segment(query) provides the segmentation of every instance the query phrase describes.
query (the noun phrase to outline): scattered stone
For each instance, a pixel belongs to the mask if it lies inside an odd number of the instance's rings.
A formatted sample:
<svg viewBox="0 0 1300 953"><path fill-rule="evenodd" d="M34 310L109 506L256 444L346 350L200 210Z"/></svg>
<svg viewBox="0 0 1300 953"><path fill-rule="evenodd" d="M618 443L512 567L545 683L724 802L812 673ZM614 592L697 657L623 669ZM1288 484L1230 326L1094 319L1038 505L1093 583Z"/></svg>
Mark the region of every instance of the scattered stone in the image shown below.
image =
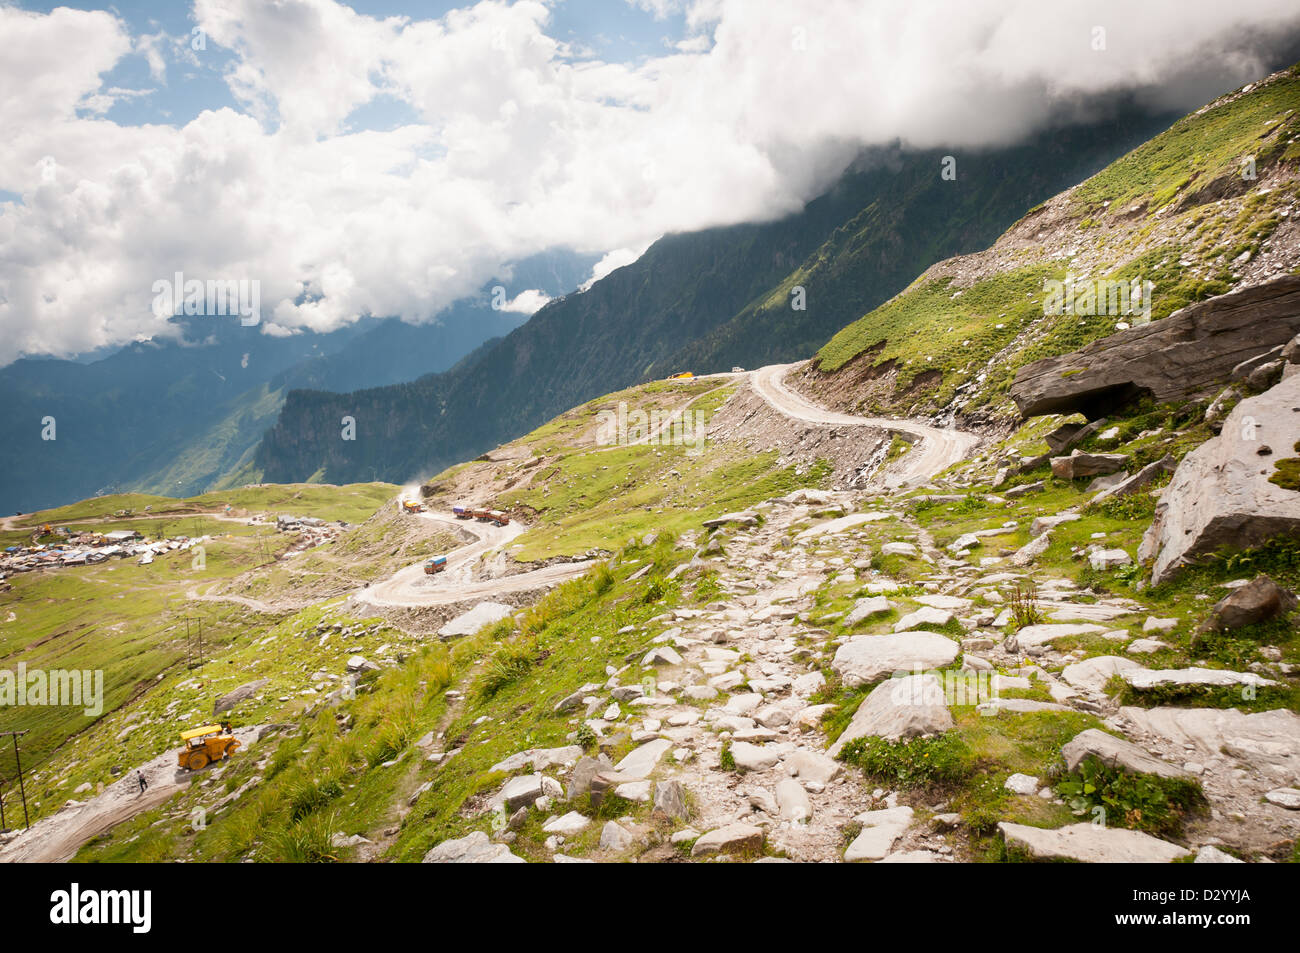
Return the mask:
<svg viewBox="0 0 1300 953"><path fill-rule="evenodd" d="M602 830L599 845L599 849L619 852L629 849L636 841L632 834L613 820L607 822Z"/></svg>
<svg viewBox="0 0 1300 953"><path fill-rule="evenodd" d="M1128 670L1120 673L1120 677L1134 690L1145 691L1164 686L1188 687L1193 686L1227 687L1238 685L1246 685L1258 688L1277 686L1278 682L1264 678L1254 673L1191 667L1192 668L1155 670L1142 668Z"/></svg>
<svg viewBox="0 0 1300 953"><path fill-rule="evenodd" d="M1128 461L1128 456L1124 454L1090 454L1074 450L1070 456L1052 458L1050 462L1053 476L1058 479L1069 481L1079 478L1103 476L1123 470Z"/></svg>
<svg viewBox="0 0 1300 953"><path fill-rule="evenodd" d="M1058 638L1099 633L1105 631L1103 626L1087 623L1074 624L1058 623L1043 623L1024 627L1006 640L1007 648L1012 651L1023 651L1032 653Z"/></svg>
<svg viewBox="0 0 1300 953"><path fill-rule="evenodd" d="M1205 863L1243 863L1245 862L1227 853L1212 845L1204 845L1197 853L1193 862L1198 864Z"/></svg>
<svg viewBox="0 0 1300 953"><path fill-rule="evenodd" d="M888 599L883 596L875 596L858 600L842 623L847 627L853 627L873 615L884 613L892 610L892 605Z"/></svg>
<svg viewBox="0 0 1300 953"><path fill-rule="evenodd" d="M687 819L688 813L685 790L681 784L674 780L660 781L655 787L653 811L678 821L683 821Z"/></svg>
<svg viewBox="0 0 1300 953"><path fill-rule="evenodd" d="M827 785L841 774L842 765L829 756L805 749L797 749L785 757L784 768L791 775L799 778L805 784Z"/></svg>
<svg viewBox="0 0 1300 953"><path fill-rule="evenodd" d="M444 841L434 847L424 855L423 863L525 863L524 859L512 854L507 845L492 843L483 831L474 831L465 837L457 839Z"/></svg>
<svg viewBox="0 0 1300 953"><path fill-rule="evenodd" d="M233 708L241 702L255 696L269 683L269 679L260 679L255 681L243 684L229 693L218 698L214 704L213 712L214 716L220 714ZM351 666L353 660L349 660L349 671L354 671Z"/></svg>
<svg viewBox="0 0 1300 953"><path fill-rule="evenodd" d="M1095 571L1104 571L1128 565L1132 562L1132 557L1123 549L1104 549L1098 548L1089 553L1089 564Z"/></svg>
<svg viewBox="0 0 1300 953"><path fill-rule="evenodd" d="M655 766L672 745L670 740L661 738L645 743L631 752L615 765L613 773L618 781L639 780L647 778Z"/></svg>
<svg viewBox="0 0 1300 953"><path fill-rule="evenodd" d="M786 778L777 783L775 792L777 804L782 818L797 823L806 823L812 818L812 804L802 784L790 778Z"/></svg>
<svg viewBox="0 0 1300 953"><path fill-rule="evenodd" d="M719 853L740 853L761 850L764 838L763 832L760 828L741 823L736 823L709 832L699 837L693 846L691 852L693 857Z"/></svg>
<svg viewBox="0 0 1300 953"><path fill-rule="evenodd" d="M1289 810L1300 810L1300 789L1292 787L1273 789L1264 795L1268 802Z"/></svg>
<svg viewBox="0 0 1300 953"><path fill-rule="evenodd" d="M1061 673L1063 679L1073 687L1096 693L1101 693L1111 678L1124 670L1137 668L1141 665L1133 660L1116 656L1099 656L1066 666Z"/></svg>
<svg viewBox="0 0 1300 953"><path fill-rule="evenodd" d="M731 747L731 754L738 768L753 771L762 771L775 765L780 759L780 754L775 746L763 746L751 744L747 742L736 742Z"/></svg>
<svg viewBox="0 0 1300 953"><path fill-rule="evenodd" d="M901 633L913 630L922 625L944 626L953 620L954 616L952 612L942 609L925 606L902 617L893 627L894 633Z"/></svg>
<svg viewBox="0 0 1300 953"><path fill-rule="evenodd" d="M913 808L902 806L894 808L865 812L854 817L854 821L862 824L863 828L845 852L844 859L851 862L860 860L877 861L887 856L892 850L894 845L912 823Z"/></svg>
<svg viewBox="0 0 1300 953"><path fill-rule="evenodd" d="M1019 773L1014 773L1008 777L1004 783L1004 788L1012 793L1020 795L1032 795L1037 793L1039 786L1039 781L1035 777Z"/></svg>
<svg viewBox="0 0 1300 953"><path fill-rule="evenodd" d="M1245 585L1237 588L1215 605L1205 625L1207 629L1232 630L1270 620L1287 614L1295 610L1300 603L1295 595L1279 585L1266 575L1261 574Z"/></svg>
<svg viewBox="0 0 1300 953"><path fill-rule="evenodd" d="M546 822L543 826L543 831L550 834L557 834L565 836L570 836L583 830L590 824L590 820L576 811L572 811Z"/></svg>

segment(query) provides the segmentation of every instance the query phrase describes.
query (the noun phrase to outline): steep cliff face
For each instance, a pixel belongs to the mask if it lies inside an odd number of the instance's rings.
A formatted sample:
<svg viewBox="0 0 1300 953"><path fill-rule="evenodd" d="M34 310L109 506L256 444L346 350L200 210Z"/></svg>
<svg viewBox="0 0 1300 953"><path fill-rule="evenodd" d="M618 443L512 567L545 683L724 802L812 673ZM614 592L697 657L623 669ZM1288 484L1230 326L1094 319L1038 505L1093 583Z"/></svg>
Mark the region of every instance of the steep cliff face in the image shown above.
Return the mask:
<svg viewBox="0 0 1300 953"><path fill-rule="evenodd" d="M1009 421L1019 416L1008 392L1018 369L1037 360L1074 351L1099 338L1167 316L1189 304L1296 273L1300 257L1300 69L1294 67L1207 104L1073 188L1036 207L982 252L952 258L931 266L902 293L839 332L821 349L800 387L844 410L977 421Z"/></svg>
<svg viewBox="0 0 1300 953"><path fill-rule="evenodd" d="M389 478L399 481L431 473L526 432L568 408L615 389L687 369L702 373L804 357L847 322L894 294L921 269L944 255L977 247L991 240L1029 204L1089 174L1169 121L1132 114L1100 125L1061 130L1020 147L958 157L956 180L941 177L943 152L907 153L889 149L866 157L831 189L796 215L774 222L666 236L633 265L617 270L587 291L547 305L525 325L448 373L405 385L350 394L290 393L280 418L257 450L256 465L270 480ZM356 440L341 439L343 416L357 420Z"/></svg>

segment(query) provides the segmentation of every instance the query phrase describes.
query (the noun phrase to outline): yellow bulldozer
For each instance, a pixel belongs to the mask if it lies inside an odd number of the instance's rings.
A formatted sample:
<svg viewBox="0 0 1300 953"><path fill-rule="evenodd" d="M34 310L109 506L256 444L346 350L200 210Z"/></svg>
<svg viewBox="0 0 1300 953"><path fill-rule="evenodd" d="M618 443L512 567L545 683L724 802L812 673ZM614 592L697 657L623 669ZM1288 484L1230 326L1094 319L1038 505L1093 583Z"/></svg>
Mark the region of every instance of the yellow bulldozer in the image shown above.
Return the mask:
<svg viewBox="0 0 1300 953"><path fill-rule="evenodd" d="M241 746L241 742L236 739L230 731L228 725L207 725L181 733L180 737L184 746L178 754L178 766L191 771L200 770L212 762L223 760Z"/></svg>

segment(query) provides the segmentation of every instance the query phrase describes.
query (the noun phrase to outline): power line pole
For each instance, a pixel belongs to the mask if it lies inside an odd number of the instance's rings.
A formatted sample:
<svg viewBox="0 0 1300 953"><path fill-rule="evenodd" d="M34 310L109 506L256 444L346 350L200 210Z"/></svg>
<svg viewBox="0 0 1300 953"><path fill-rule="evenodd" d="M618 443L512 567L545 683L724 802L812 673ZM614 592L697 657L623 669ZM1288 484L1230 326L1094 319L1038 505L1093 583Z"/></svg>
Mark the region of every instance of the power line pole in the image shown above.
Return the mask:
<svg viewBox="0 0 1300 953"><path fill-rule="evenodd" d="M24 826L26 830L30 826L27 804L25 797L25 788L20 758L18 740L19 736L27 734L27 730L0 732L0 736L10 735L13 740L15 761L18 774L18 778L24 814Z"/></svg>

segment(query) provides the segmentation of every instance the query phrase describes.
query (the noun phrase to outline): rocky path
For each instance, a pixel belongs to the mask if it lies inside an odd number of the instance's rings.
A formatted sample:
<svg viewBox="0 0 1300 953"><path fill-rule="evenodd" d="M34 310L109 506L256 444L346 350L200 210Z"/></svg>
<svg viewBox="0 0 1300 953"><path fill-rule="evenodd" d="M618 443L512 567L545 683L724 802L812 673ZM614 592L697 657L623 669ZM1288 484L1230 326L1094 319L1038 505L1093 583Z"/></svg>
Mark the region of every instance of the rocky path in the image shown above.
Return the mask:
<svg viewBox="0 0 1300 953"><path fill-rule="evenodd" d="M1081 590L1073 582L995 557L973 562L961 557L981 543L973 533L940 550L926 531L903 513L875 509L888 501L870 494L802 490L755 507L763 519L740 513L715 536L726 558L713 561L724 595L701 609L677 609L646 623L652 646L640 660L610 659L605 683L585 685L559 705L605 743L631 740L635 748L616 764L573 747L524 751L494 767L513 775L493 801L512 816L534 804L546 813L544 849L557 861L666 860L683 852L692 859L924 862L971 860L960 816L910 790L873 786L858 769L834 759L842 743L857 737L905 738L949 731L957 705L979 705L982 712L1076 713L1097 716L1105 730L1084 730L1061 751L1066 761L1092 755L1129 769L1200 781L1210 803L1176 841L1084 818L1057 830L1001 824L1007 843L1036 857L1097 861L1234 860L1228 852L1265 853L1300 833L1300 717L1285 709L1254 714L1208 708L1121 707L1107 690L1114 674L1136 685L1210 677L1251 687L1262 684L1252 672L1148 669L1142 662L1152 640L1113 625L1145 613L1138 603ZM830 620L816 609L813 594L827 583L857 586L853 634L836 639L830 666L846 686L885 680L870 691L835 746L829 746L820 719L831 706L818 703ZM598 847L578 857L566 853L570 840L596 822L571 808L573 797L605 791L652 808L648 821L640 814L603 823ZM436 846L428 860L512 862L513 825L496 824L491 839L481 833ZM928 566L906 589L870 566L873 551L920 560ZM1043 621L1017 629L1008 605L1016 588L1036 576ZM1008 773L1007 791L1066 807L1046 771L1039 777ZM956 701L933 673L942 670L985 679L985 694ZM1078 635L1101 636L1115 644L1114 656L1056 649L1057 640ZM1164 622L1151 616L1138 626L1156 635ZM894 622L871 626L875 614L894 610ZM873 534L871 524L886 521L897 529Z"/></svg>

